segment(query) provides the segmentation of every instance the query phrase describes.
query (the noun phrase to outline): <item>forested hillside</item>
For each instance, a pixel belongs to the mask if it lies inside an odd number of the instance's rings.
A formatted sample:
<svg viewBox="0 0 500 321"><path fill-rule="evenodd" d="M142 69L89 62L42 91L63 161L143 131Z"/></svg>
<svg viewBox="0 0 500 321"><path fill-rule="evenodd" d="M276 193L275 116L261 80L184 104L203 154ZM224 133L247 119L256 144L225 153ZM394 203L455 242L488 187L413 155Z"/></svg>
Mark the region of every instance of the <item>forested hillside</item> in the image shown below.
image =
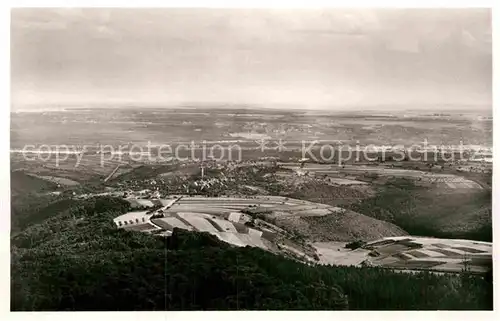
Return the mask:
<svg viewBox="0 0 500 321"><path fill-rule="evenodd" d="M11 269L11 309L16 310L232 310L236 309L309 310L368 309L372 310L399 309L492 309L492 284L490 279L465 274L461 276L401 273L374 268L307 265L254 248L235 248L208 234L176 230L172 236L166 239L145 234L115 229L112 218L127 210L129 204L119 199L107 198L93 198L83 201L73 201L41 222L29 225L12 237ZM45 207L56 206L51 203L32 210L37 213L44 212Z"/></svg>

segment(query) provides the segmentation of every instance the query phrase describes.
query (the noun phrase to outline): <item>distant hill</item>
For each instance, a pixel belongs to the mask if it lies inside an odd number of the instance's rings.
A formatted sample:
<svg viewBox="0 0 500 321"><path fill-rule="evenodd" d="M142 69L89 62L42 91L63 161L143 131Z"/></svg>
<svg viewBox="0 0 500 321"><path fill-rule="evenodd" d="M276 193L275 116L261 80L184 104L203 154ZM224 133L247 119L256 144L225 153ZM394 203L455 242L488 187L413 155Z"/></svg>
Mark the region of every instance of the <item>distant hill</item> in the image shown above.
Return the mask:
<svg viewBox="0 0 500 321"><path fill-rule="evenodd" d="M57 184L49 181L26 174L24 171L11 171L11 195L16 196L22 194L36 192L46 192L53 191L57 189Z"/></svg>
<svg viewBox="0 0 500 321"><path fill-rule="evenodd" d="M490 242L492 241L492 223L491 190L487 189L479 190L469 190L465 192L443 193L436 189L426 189L404 180L392 180L390 183L380 188L379 192L373 197L364 199L360 202L351 204L350 208L356 211L380 220L391 222L399 226L412 235L437 237L442 238L459 238Z"/></svg>

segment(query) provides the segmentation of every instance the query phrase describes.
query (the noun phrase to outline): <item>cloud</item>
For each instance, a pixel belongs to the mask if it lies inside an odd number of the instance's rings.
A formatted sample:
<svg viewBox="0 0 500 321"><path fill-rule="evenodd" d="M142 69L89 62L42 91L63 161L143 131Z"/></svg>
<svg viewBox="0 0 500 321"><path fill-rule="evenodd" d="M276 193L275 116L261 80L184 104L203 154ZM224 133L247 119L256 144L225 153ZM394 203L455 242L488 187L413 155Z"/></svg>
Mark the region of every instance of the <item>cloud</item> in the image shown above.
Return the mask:
<svg viewBox="0 0 500 321"><path fill-rule="evenodd" d="M345 102L376 103L422 99L435 100L470 100L474 97L488 97L491 85L491 31L489 11L450 10L314 9L307 10L221 9L85 9L78 10L27 9L14 9L12 15L12 91L30 92L30 99L35 99L36 93L56 96L62 92L73 92L63 97L94 96L97 100L110 96L156 96L166 100L173 96L200 99L279 101L287 100L341 103Z"/></svg>

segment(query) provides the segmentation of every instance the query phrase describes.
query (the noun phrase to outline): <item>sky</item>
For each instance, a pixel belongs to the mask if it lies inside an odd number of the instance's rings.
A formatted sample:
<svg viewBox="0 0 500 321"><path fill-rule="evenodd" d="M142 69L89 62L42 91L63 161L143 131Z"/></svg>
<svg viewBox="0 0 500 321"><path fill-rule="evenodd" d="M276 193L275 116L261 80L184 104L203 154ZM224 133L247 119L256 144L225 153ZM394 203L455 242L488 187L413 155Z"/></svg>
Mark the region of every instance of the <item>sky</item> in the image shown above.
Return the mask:
<svg viewBox="0 0 500 321"><path fill-rule="evenodd" d="M11 98L13 111L27 106L104 104L171 105L187 103L201 104L218 103L276 106L297 105L306 108L354 108L362 106L428 106L483 105L492 106L492 51L491 12L487 9L288 9L45 9L13 9L11 13Z"/></svg>

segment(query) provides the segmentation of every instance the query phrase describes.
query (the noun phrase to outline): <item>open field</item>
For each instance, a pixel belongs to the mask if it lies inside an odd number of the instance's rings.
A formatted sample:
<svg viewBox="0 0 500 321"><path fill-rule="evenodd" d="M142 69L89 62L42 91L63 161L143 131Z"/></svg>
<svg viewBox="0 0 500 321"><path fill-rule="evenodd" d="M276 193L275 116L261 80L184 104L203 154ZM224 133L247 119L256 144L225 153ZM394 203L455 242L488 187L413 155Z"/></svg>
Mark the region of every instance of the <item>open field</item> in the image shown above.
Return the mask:
<svg viewBox="0 0 500 321"><path fill-rule="evenodd" d="M491 189L471 189L467 192L461 192L451 193L447 191L443 192L441 187L430 188L416 185L409 181L397 179L388 181L385 185L379 187L375 196L360 201L349 206L353 210L381 220L392 222L413 235L428 236L446 238L461 238L485 241L492 241L492 218Z"/></svg>
<svg viewBox="0 0 500 321"><path fill-rule="evenodd" d="M491 175L479 173L470 174L445 172L445 173L411 169L393 168L387 165L350 165L340 166L321 164L293 164L281 163L277 178L281 185L281 190L291 197L348 208L356 212L397 225L410 234L415 235L448 238L461 238L488 241L492 241L491 208ZM366 184L349 184L342 185L334 183L332 179L366 182Z"/></svg>
<svg viewBox="0 0 500 321"><path fill-rule="evenodd" d="M68 179L79 183L83 183L94 180L102 180L115 170L114 175L120 175L128 172L140 165L124 156L122 160L114 159L103 158L99 155L92 154L74 155L70 155L66 158L62 156L58 160L54 154L45 160L36 157L24 159L21 154L11 154L11 160L14 168L23 169L35 175L42 176L50 176L61 180ZM121 163L123 165L116 169Z"/></svg>

